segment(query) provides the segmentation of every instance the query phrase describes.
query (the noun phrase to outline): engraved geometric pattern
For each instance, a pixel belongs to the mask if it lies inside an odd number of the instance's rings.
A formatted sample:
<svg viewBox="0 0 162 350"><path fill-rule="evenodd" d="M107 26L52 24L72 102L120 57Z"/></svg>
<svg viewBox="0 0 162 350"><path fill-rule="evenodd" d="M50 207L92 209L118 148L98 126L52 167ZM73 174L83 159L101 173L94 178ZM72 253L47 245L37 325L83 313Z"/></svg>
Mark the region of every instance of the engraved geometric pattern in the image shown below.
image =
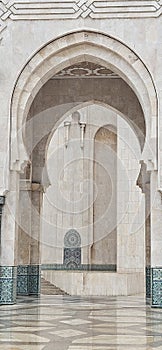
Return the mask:
<svg viewBox="0 0 162 350"><path fill-rule="evenodd" d="M152 306L161 307L162 307L162 268L152 268Z"/></svg>
<svg viewBox="0 0 162 350"><path fill-rule="evenodd" d="M85 18L89 17L94 19L111 18L119 17L122 18L145 17L159 17L162 13L162 0L139 0L135 1L131 0L124 1L112 0L105 1L101 0L65 0L61 1L57 0L46 0L42 1L34 0L1 0L0 3L0 32L6 27L8 19L15 21L16 20L32 20L55 19L76 19L80 17Z"/></svg>
<svg viewBox="0 0 162 350"><path fill-rule="evenodd" d="M78 63L65 68L54 75L52 79L59 78L59 79L64 78L93 78L120 78L118 74L115 73L109 69L98 64L97 64L90 62L80 62L82 63Z"/></svg>
<svg viewBox="0 0 162 350"><path fill-rule="evenodd" d="M79 233L74 229L70 229L65 235L64 240L64 246L68 248L76 247L80 247L81 243L81 238Z"/></svg>

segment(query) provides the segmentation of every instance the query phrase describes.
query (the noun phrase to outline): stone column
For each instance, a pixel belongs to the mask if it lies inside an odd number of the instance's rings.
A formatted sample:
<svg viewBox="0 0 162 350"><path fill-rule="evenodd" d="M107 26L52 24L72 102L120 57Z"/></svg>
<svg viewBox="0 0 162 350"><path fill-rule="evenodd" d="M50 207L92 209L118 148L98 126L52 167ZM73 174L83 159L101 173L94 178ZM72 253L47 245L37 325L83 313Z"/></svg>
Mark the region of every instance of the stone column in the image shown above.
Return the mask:
<svg viewBox="0 0 162 350"><path fill-rule="evenodd" d="M41 211L43 196L43 188L41 184L36 183L32 183L31 186L31 202L32 206L31 217L31 232L30 253L30 257L29 278L29 294L32 295L39 295L40 293L40 274L41 270L40 261L40 239Z"/></svg>
<svg viewBox="0 0 162 350"><path fill-rule="evenodd" d="M6 194L5 204L2 213L2 206L4 202L3 196L1 199L0 209L1 213L0 218L2 219L1 228L1 244L0 267L0 304L14 304L16 301L16 287L17 265L17 230L18 226L17 223L18 219L17 214L18 205L19 183L19 174L15 171L10 171L10 191Z"/></svg>
<svg viewBox="0 0 162 350"><path fill-rule="evenodd" d="M150 203L150 172L147 171L147 167L145 163L141 161L141 168L139 176L137 181L137 185L141 188L143 194L144 192L145 196L145 265L146 269L145 273L146 289L146 298L150 298L151 296L151 229L150 224L151 226L150 216L150 212L151 208Z"/></svg>
<svg viewBox="0 0 162 350"><path fill-rule="evenodd" d="M162 307L162 199L161 194L158 190L158 176L157 171L155 171L151 173L151 256L152 278L152 306L155 307Z"/></svg>
<svg viewBox="0 0 162 350"><path fill-rule="evenodd" d="M19 239L19 258L18 267L17 290L18 295L39 295L40 291L40 214L42 202L42 186L39 184L31 183L28 181L23 181L22 179L20 189L20 205L21 209L20 212Z"/></svg>
<svg viewBox="0 0 162 350"><path fill-rule="evenodd" d="M19 206L19 217L18 240L18 256L17 279L17 294L20 295L29 295L29 274L30 256L30 252L31 230L31 198L30 193L31 187L31 183L30 181L25 179L21 179L20 182Z"/></svg>
<svg viewBox="0 0 162 350"><path fill-rule="evenodd" d="M151 231L150 208L150 183L148 180L145 184L145 213L146 217L145 222L145 236L146 254L145 256L146 260L146 298L150 298L151 296Z"/></svg>

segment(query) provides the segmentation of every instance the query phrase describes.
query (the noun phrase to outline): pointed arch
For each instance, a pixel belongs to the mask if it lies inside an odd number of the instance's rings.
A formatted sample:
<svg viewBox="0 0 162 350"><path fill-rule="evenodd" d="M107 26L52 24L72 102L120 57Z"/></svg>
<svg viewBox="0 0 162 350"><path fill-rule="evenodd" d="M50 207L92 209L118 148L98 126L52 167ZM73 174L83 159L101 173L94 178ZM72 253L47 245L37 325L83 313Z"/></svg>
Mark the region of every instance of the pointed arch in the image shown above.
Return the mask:
<svg viewBox="0 0 162 350"><path fill-rule="evenodd" d="M32 102L40 88L55 74L62 69L72 64L87 60L101 64L119 74L122 79L131 87L138 98L142 108L144 115L146 127L145 145L143 155L145 159L146 163L151 161L151 165L156 166L157 152L156 146L157 134L157 96L152 77L147 68L138 55L127 46L118 40L107 35L86 30L82 30L73 33L67 34L50 42L42 48L30 59L21 72L14 87L11 104L11 131L10 140L12 147L10 147L10 168L19 171L24 163L28 161L28 156L25 147L23 137L23 132L25 125L27 116Z"/></svg>

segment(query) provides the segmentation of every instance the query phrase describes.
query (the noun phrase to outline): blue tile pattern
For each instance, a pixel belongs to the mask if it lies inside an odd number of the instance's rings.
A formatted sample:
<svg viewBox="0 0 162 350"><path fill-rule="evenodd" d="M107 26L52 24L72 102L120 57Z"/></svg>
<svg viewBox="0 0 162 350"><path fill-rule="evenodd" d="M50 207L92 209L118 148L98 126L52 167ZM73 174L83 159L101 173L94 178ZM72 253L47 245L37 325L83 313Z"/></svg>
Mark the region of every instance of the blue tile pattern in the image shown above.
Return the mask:
<svg viewBox="0 0 162 350"><path fill-rule="evenodd" d="M32 295L39 296L40 292L40 283L41 277L40 279L41 275L40 276L41 272L41 268L40 265L30 265L29 268L29 295Z"/></svg>
<svg viewBox="0 0 162 350"><path fill-rule="evenodd" d="M16 303L16 289L17 271L17 267L15 266L0 266L0 304L12 304Z"/></svg>
<svg viewBox="0 0 162 350"><path fill-rule="evenodd" d="M17 295L29 295L29 266L27 265L19 265L17 268Z"/></svg>
<svg viewBox="0 0 162 350"><path fill-rule="evenodd" d="M17 268L17 276L22 275L28 275L28 266L30 265L18 265Z"/></svg>
<svg viewBox="0 0 162 350"><path fill-rule="evenodd" d="M146 298L151 298L151 268L152 267L148 266L146 268Z"/></svg>
<svg viewBox="0 0 162 350"><path fill-rule="evenodd" d="M76 248L81 246L81 238L79 233L74 229L70 229L65 235L64 240L64 247L69 248Z"/></svg>
<svg viewBox="0 0 162 350"><path fill-rule="evenodd" d="M40 266L38 265L19 265L17 269L18 273L17 278L17 294L20 295L36 295L36 296L40 294Z"/></svg>
<svg viewBox="0 0 162 350"><path fill-rule="evenodd" d="M80 249L81 243L81 238L79 233L74 229L70 229L65 235L64 240L64 258L63 263L67 268L71 270L74 269L78 269L78 268L81 264L81 247Z"/></svg>
<svg viewBox="0 0 162 350"><path fill-rule="evenodd" d="M76 269L80 266L81 262L81 248L64 248L64 264L67 268L72 269Z"/></svg>
<svg viewBox="0 0 162 350"><path fill-rule="evenodd" d="M162 267L155 267L157 268L152 268L152 306L155 307L162 307Z"/></svg>

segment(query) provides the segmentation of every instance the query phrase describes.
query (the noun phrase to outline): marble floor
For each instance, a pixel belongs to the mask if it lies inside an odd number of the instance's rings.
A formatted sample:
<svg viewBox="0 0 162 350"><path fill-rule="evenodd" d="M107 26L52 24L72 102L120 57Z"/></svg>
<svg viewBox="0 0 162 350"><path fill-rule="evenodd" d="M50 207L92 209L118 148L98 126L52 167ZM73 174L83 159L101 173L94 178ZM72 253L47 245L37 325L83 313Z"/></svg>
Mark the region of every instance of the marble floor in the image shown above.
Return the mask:
<svg viewBox="0 0 162 350"><path fill-rule="evenodd" d="M142 296L130 297L96 297L86 298L65 296L46 295L42 295L39 299L31 297L18 298L18 305L4 306L0 306L0 349L7 350L87 350L141 350L162 349L162 309L151 309Z"/></svg>

